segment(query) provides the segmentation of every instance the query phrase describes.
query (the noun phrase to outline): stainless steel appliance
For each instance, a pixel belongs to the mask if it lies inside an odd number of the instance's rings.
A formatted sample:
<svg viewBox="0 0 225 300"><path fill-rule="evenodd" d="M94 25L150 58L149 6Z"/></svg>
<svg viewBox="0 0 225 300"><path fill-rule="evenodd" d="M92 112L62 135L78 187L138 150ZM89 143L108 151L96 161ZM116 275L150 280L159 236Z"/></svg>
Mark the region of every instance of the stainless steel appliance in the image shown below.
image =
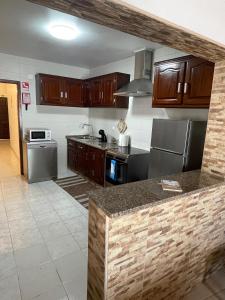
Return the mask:
<svg viewBox="0 0 225 300"><path fill-rule="evenodd" d="M207 122L203 121L179 120L154 119L153 122L150 157L149 172L148 178L153 178L165 175L198 169L201 167L204 144Z"/></svg>
<svg viewBox="0 0 225 300"><path fill-rule="evenodd" d="M51 139L51 130L43 128L27 128L25 134L25 138L29 141L37 141L35 142L42 141L50 141Z"/></svg>
<svg viewBox="0 0 225 300"><path fill-rule="evenodd" d="M57 142L53 140L49 141L41 142L31 142L24 139L23 146L24 168L24 174L28 181L30 183L42 181L49 180L57 178Z"/></svg>
<svg viewBox="0 0 225 300"><path fill-rule="evenodd" d="M148 170L149 158L150 152L141 149L129 147L117 147L119 148L108 149L106 157L106 180L111 183L116 185L117 184L122 184L135 181L147 179L148 174Z"/></svg>

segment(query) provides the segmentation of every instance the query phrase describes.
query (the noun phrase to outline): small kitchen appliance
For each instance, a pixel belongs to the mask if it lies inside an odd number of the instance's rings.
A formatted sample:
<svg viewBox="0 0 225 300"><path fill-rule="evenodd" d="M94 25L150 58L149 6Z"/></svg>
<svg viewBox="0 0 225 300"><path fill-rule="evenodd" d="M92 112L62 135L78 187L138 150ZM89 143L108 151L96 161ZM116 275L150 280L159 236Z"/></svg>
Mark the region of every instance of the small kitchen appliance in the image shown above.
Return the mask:
<svg viewBox="0 0 225 300"><path fill-rule="evenodd" d="M30 141L31 142L50 141L51 139L51 130L43 128L27 128L25 132L25 136L26 140Z"/></svg>
<svg viewBox="0 0 225 300"><path fill-rule="evenodd" d="M100 129L99 131L99 135L101 135L100 141L104 143L108 142L107 141L107 138L105 134L104 130Z"/></svg>

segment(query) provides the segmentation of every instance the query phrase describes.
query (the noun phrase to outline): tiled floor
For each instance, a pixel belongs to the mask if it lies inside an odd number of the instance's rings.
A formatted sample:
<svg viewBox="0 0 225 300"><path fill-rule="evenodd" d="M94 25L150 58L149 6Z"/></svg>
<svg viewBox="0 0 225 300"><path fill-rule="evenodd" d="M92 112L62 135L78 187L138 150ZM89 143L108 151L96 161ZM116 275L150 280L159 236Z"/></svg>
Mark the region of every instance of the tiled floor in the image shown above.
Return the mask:
<svg viewBox="0 0 225 300"><path fill-rule="evenodd" d="M10 176L15 176L20 174L20 170L19 161L14 153L11 148L9 140L0 140L0 179Z"/></svg>
<svg viewBox="0 0 225 300"><path fill-rule="evenodd" d="M221 269L214 274L207 280L203 283L200 284L195 288L186 296L184 300L224 300L225 298L225 269Z"/></svg>
<svg viewBox="0 0 225 300"><path fill-rule="evenodd" d="M82 300L86 299L87 265L87 243L88 215L86 210L68 194L61 189L58 185L51 181L29 185L19 176L0 179L0 300L16 300L20 299L25 300L32 299L41 300L56 300L61 299Z"/></svg>
<svg viewBox="0 0 225 300"><path fill-rule="evenodd" d="M0 300L66 300L86 300L87 276L87 248L88 214L86 210L68 194L52 181L29 185L19 176L0 179ZM184 300L220 300L225 299L225 269L218 272L203 284L198 285Z"/></svg>

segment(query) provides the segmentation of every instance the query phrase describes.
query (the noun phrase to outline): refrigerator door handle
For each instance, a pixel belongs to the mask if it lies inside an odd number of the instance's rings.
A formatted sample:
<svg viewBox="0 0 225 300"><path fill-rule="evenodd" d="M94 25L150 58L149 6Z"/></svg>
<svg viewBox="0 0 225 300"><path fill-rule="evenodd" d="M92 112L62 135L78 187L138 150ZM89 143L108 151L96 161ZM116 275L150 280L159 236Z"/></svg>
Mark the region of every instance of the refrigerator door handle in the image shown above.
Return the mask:
<svg viewBox="0 0 225 300"><path fill-rule="evenodd" d="M163 148L153 147L150 148L156 150L157 150L170 153L173 154L174 154L178 155L183 156L183 153L171 151Z"/></svg>

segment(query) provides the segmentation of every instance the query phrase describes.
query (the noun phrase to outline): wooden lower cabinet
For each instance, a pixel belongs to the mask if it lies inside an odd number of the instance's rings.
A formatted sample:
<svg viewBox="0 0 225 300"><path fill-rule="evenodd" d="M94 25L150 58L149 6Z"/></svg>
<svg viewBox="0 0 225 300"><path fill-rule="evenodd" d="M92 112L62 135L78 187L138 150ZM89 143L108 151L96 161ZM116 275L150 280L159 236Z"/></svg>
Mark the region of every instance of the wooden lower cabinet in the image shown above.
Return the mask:
<svg viewBox="0 0 225 300"><path fill-rule="evenodd" d="M68 139L67 144L67 162L68 168L79 173L84 175L88 177L97 183L104 186L105 182L105 151L97 148L93 147Z"/></svg>

